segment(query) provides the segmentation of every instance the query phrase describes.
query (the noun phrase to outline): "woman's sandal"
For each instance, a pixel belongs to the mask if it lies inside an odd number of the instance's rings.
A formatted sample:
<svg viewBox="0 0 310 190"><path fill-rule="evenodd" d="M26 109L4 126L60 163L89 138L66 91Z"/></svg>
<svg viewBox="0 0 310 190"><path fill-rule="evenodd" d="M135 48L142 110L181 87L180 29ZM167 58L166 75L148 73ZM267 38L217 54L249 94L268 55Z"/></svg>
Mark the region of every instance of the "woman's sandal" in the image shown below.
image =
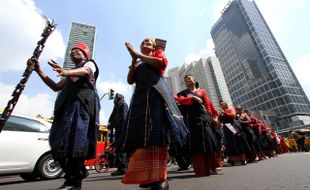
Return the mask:
<svg viewBox="0 0 310 190"><path fill-rule="evenodd" d="M156 184L152 186L151 190L169 190L169 184L167 180L166 181L157 183Z"/></svg>

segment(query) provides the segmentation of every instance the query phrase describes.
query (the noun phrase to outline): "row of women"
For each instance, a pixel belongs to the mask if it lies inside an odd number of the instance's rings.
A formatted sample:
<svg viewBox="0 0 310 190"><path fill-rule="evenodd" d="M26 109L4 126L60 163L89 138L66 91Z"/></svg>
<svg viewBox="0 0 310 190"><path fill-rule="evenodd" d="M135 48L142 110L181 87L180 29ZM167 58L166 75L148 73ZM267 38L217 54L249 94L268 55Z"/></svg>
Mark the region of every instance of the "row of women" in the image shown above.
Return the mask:
<svg viewBox="0 0 310 190"><path fill-rule="evenodd" d="M228 161L232 166L236 162L241 162L242 165L246 165L247 162L250 162L262 160L268 157L272 157L277 155L280 151L280 139L273 129L269 126L263 123L253 116L249 110L243 110L241 106L236 106L235 109L231 108L229 109L226 102L222 102L221 104L222 114L222 130L224 134L224 154L228 157Z"/></svg>
<svg viewBox="0 0 310 190"><path fill-rule="evenodd" d="M220 102L220 108L219 113L215 108L209 99L205 91L197 87L197 83L193 75L188 75L184 77L184 83L187 87L187 89L177 94L176 99L183 114L186 125L190 131L190 138L188 142L187 150L179 151L184 158L189 153L194 169L196 176L207 176L211 174L217 174L217 170L223 166L222 161L224 157L228 157L228 162L232 165L239 161L243 166L248 162L258 161L275 155L280 152L280 139L270 126L264 124L253 116L248 110L243 110L241 106L237 106L234 108L229 108L227 103L223 101ZM176 152L177 161L181 160Z"/></svg>
<svg viewBox="0 0 310 190"><path fill-rule="evenodd" d="M243 111L240 106L235 109L228 107L227 103L223 102L219 103L222 110L218 111L208 97L207 93L198 87L198 84L193 75L187 75L183 78L186 89L180 92L172 98L171 94L167 95L167 86L163 81L162 77L167 66L168 62L163 50L158 49L154 40L148 38L143 40L140 46L141 53L135 50L131 44L127 42L125 44L132 58L131 66L128 73L127 80L129 84L135 84L135 88L127 115L126 123L123 130L121 140L117 143L117 147L130 154L130 158L127 172L121 182L127 184L139 184L139 188L150 188L153 190L169 189L169 185L167 181L167 169L168 147L174 149L175 156L182 154L190 158L196 176L208 176L213 174L217 174L217 168L222 167L222 159L224 155L229 157L229 161L232 165L236 162L240 162L244 165L248 162L264 159L265 156L273 156L278 149L275 132L269 127L260 122L247 111ZM181 146L175 140L175 131L171 122L168 117L167 110L173 110L173 105L177 104L181 114L184 124L189 133L188 139L184 139L186 145Z"/></svg>
<svg viewBox="0 0 310 190"><path fill-rule="evenodd" d="M122 132L121 137L115 144L115 151L125 152L130 155L128 167L122 182L126 184L139 184L139 187L154 190L170 189L167 180L167 169L168 147L178 146L181 150L186 149L186 154L190 157L196 176L203 176L216 174L216 168L221 166L223 148L231 163L241 161L244 165L246 157L250 161L256 158L262 159L264 150L274 149L272 142L267 147L264 139L271 140L274 133L263 133L271 129L265 128L249 114L244 113L237 109L237 114L233 109L229 109L225 102L220 103L222 110L218 112L208 97L205 91L197 87L194 76L188 74L184 79L187 89L180 92L174 98L163 78L168 62L163 50L157 47L156 42L150 38L142 40L139 53L128 41L124 44L132 58L127 77L128 84L135 84L135 88ZM63 190L74 189L82 189L82 180L88 176L84 163L86 159L92 158L96 155L97 125L99 118L99 100L95 85L99 70L95 62L90 59L90 52L87 44L75 44L70 53L70 58L77 67L72 69L65 69L58 65L55 61L51 60L49 64L63 79L57 83L50 79L42 69L37 60L28 60L28 64L34 65L34 69L46 85L55 91L62 90L55 103L54 119L50 137L50 143L54 159L60 164L65 173L65 183L58 188Z"/></svg>

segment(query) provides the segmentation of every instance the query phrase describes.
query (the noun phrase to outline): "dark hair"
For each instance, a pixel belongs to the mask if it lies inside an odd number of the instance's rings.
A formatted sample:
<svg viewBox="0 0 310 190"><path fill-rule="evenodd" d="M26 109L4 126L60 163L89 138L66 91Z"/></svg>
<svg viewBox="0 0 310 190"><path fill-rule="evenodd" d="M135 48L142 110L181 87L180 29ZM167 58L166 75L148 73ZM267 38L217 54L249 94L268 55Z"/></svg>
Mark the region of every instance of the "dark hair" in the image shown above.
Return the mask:
<svg viewBox="0 0 310 190"><path fill-rule="evenodd" d="M196 82L195 77L195 76L191 74L188 74L184 76L184 79L189 77L193 77Z"/></svg>
<svg viewBox="0 0 310 190"><path fill-rule="evenodd" d="M116 93L115 97L116 97L120 100L118 101L123 101L124 100L124 96L122 94Z"/></svg>
<svg viewBox="0 0 310 190"><path fill-rule="evenodd" d="M242 112L247 113L248 113L252 115L252 113L248 110L246 109Z"/></svg>
<svg viewBox="0 0 310 190"><path fill-rule="evenodd" d="M195 87L198 88L199 88L199 82L196 81L195 83Z"/></svg>

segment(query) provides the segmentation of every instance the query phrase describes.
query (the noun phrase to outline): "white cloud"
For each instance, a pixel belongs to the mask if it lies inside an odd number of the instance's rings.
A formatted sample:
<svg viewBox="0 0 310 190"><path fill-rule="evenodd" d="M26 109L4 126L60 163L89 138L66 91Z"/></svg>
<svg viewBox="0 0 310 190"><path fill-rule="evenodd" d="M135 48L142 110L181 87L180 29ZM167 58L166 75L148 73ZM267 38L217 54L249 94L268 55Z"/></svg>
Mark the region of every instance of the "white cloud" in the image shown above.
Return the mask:
<svg viewBox="0 0 310 190"><path fill-rule="evenodd" d="M296 76L298 79L298 80L305 91L305 92L309 99L310 97L310 79L309 75L310 67L310 51L309 53L303 54L299 59L296 64L292 65L292 67Z"/></svg>
<svg viewBox="0 0 310 190"><path fill-rule="evenodd" d="M45 117L51 117L53 113L54 104L55 100L55 95L46 93L40 93L33 96L29 96L22 94L19 99L13 112L13 114L17 114L22 115L29 116L33 117L39 114ZM127 103L129 102L132 94L132 87L124 83L120 82L110 82L106 81L102 82L98 81L97 87L99 96L101 96L105 93L107 93L110 88L114 89L115 93L119 93L124 95ZM2 101L0 101L0 108L4 109L6 106L8 101L12 98L11 95L16 86L7 85L0 82L0 96ZM112 101L102 101L101 104L102 109L100 111L100 122L106 125L110 113L113 107Z"/></svg>
<svg viewBox="0 0 310 190"><path fill-rule="evenodd" d="M205 47L200 50L199 51L198 53L194 53L194 52L188 54L185 59L185 63L189 64L190 63L194 61L198 61L200 58L205 57L213 56L215 55L214 52L214 45L212 39L208 39L206 43Z"/></svg>
<svg viewBox="0 0 310 190"><path fill-rule="evenodd" d="M45 22L42 16L42 11L36 8L34 0L11 0L9 1L0 1L1 12L0 13L0 24L1 28L0 33L0 39L2 47L0 53L0 57L2 58L1 63L0 71L11 70L23 70L25 67L25 63L28 58L31 57L34 50L38 42L41 38L41 34L45 26ZM56 59L64 56L65 46L62 36L58 30L55 30L50 36L45 44L46 46L43 51L41 59L45 59L46 60L52 58Z"/></svg>
<svg viewBox="0 0 310 190"><path fill-rule="evenodd" d="M109 89L114 89L114 92L117 93L123 94L125 96L131 96L131 86L128 85L122 82L118 81L98 81L97 86L98 91L99 95L103 95L103 94L108 92Z"/></svg>
<svg viewBox="0 0 310 190"><path fill-rule="evenodd" d="M26 61L32 54L38 42L41 38L41 34L45 26L45 22L42 16L43 14L41 10L37 8L34 0L12 0L8 1L0 1L1 12L0 13L0 24L1 28L0 33L0 40L2 44L2 51L0 51L0 55L2 58L0 71L13 71L24 70ZM37 94L33 96L22 94L14 110L14 113L30 116L34 116L40 114L45 117L49 117L52 115L55 98L54 94L43 93ZM46 46L40 58L41 62L45 61L51 58L56 60L64 56L65 48L66 47L61 34L57 29L51 34L46 42ZM131 97L130 88L123 83L119 82L98 82L99 95L101 95L105 92L107 92L109 88L113 88L117 92L124 94L127 97ZM0 78L0 98L1 96L0 108L4 108L11 97L11 95L15 87L1 83L1 76ZM107 120L108 108L112 109L111 101L109 101L109 105L104 104L104 110L103 108L100 113L102 121ZM33 107L35 101L35 109Z"/></svg>
<svg viewBox="0 0 310 190"><path fill-rule="evenodd" d="M221 13L227 3L227 1L223 1L219 3L214 6L214 8L213 21L215 22L221 17Z"/></svg>
<svg viewBox="0 0 310 190"><path fill-rule="evenodd" d="M43 18L43 12L37 8L33 0L11 0L9 1L0 1L0 5L1 9L0 14L0 24L1 28L0 33L0 39L2 47L0 52L1 62L0 72L25 70L26 60L31 57L38 41L42 39L41 35L45 26L45 22ZM52 115L55 95L51 93L45 93L45 92L29 96L23 93L20 97L13 112L13 113L28 116L33 116L40 114L45 117L49 117ZM40 58L41 61L45 61L50 58L57 59L64 57L65 47L61 33L56 29L49 37L45 43L45 47ZM12 98L11 95L16 85L4 84L1 80L4 79L0 77L0 96L1 97L0 108L5 108L8 101Z"/></svg>
<svg viewBox="0 0 310 190"><path fill-rule="evenodd" d="M100 112L99 119L100 117L100 124L107 124L108 123L109 115L107 115L107 113L103 110L105 109L101 109Z"/></svg>
<svg viewBox="0 0 310 190"><path fill-rule="evenodd" d="M53 98L50 94L44 93L40 94L36 94L35 96L30 97L26 95L22 94L19 99L13 111L13 114L17 114L22 115L29 116L33 117L39 114L43 116L44 117L51 117L53 113L54 97ZM0 101L0 108L4 109L7 105L7 103L12 97L11 95L16 86L12 86L4 84L0 82L0 96L2 101Z"/></svg>

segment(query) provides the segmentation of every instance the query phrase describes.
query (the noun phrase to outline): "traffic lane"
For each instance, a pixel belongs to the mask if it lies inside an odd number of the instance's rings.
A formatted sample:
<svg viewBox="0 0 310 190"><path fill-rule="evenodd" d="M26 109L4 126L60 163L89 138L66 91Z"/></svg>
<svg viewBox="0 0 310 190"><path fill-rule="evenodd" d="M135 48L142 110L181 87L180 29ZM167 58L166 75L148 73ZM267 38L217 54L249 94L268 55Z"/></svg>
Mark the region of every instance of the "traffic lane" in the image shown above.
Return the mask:
<svg viewBox="0 0 310 190"><path fill-rule="evenodd" d="M44 180L30 181L26 181L23 179L18 175L12 175L10 176L0 176L0 190L35 190L42 189L42 187L47 187L50 185L51 187L56 186L53 184L57 183L58 184L62 179L63 178L50 179Z"/></svg>
<svg viewBox="0 0 310 190"><path fill-rule="evenodd" d="M221 174L223 175L217 175L206 177L192 177L191 175L173 176L170 175L169 179L172 189L193 190L195 189L200 190L206 189L211 190L235 190L233 189L244 190L297 190L310 189L310 166L309 162L310 158L310 153L290 153L288 154L284 154L277 157L268 159L255 163L248 164L245 166L239 165L232 167L223 167Z"/></svg>
<svg viewBox="0 0 310 190"><path fill-rule="evenodd" d="M299 190L306 189L310 189L310 167L309 163L310 155L309 153L287 153L274 158L268 159L255 163L244 166L239 165L232 167L223 167L223 169L220 173L224 175L217 175L206 177L195 177L192 167L190 170L179 172L176 171L178 167L173 164L169 169L168 179L169 177L170 190L192 190L214 189L229 190L233 189L250 190L289 190L294 189ZM107 173L98 173L94 170L90 171L90 176L83 181L83 190L100 190L104 189L131 190L138 189L138 185L125 185L121 183L122 176L113 177L109 174L116 170L112 169ZM62 178L54 180L39 181L33 182L25 182L19 177L4 179L3 176L0 180L0 190L23 190L27 189L36 190L42 190L55 189L61 185L64 181Z"/></svg>
<svg viewBox="0 0 310 190"><path fill-rule="evenodd" d="M170 186L170 189L194 190L202 190L206 189L211 190L229 190L233 189L248 190L297 190L310 189L310 166L309 162L310 158L310 153L289 153L255 163L247 164L246 166L238 165L231 167L223 167L223 170L219 172L219 175L214 175L206 177L196 177L194 174L193 169L181 172L176 171L177 167L175 166L169 167L169 173L168 178ZM86 180L84 187L87 189L99 189L103 187L107 184L108 189L113 189L117 188L122 190L137 189L137 185L125 185L120 182L121 177L99 176L98 177ZM114 184L110 184L110 182L115 180Z"/></svg>

